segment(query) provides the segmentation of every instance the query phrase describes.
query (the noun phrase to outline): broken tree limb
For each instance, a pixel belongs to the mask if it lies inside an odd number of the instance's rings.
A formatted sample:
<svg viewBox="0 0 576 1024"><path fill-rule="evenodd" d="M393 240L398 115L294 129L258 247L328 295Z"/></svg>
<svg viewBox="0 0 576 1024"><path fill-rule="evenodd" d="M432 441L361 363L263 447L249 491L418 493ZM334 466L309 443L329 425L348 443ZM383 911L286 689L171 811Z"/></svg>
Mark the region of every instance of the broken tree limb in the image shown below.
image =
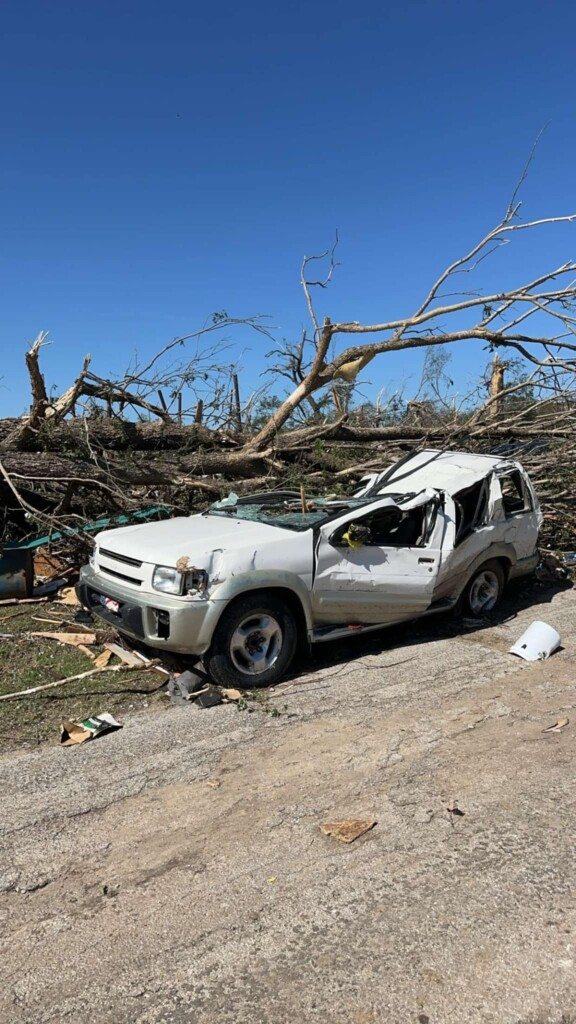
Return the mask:
<svg viewBox="0 0 576 1024"><path fill-rule="evenodd" d="M467 421L463 419L452 424L440 423L428 427L408 422L401 422L380 426L362 426L351 422L350 415L342 415L337 421L281 431L267 450L254 453L243 444L246 439L219 431L215 432L196 424L181 427L154 423L142 424L116 420L68 420L48 430L40 430L23 450L9 443L15 420L0 420L0 446L7 469L25 475L43 471L49 462L48 453L54 453L55 461L69 459L68 476L72 476L75 467L79 476L88 462L78 458L78 454L87 448L86 433L101 459L109 452L114 459L127 452L130 456L143 459L145 453L154 453L154 461L166 458L167 470L174 464L208 473L231 472L258 463L258 459L275 458L279 452L320 439L366 442L394 440L421 441L423 434L440 440L459 425L463 435L467 430ZM517 425L501 420L495 424L490 417L491 406L475 411L470 417L469 424L477 436L512 437L538 437L545 430L550 436L569 437L574 435L576 423L576 408L568 404L563 420L559 421L551 400L550 422L541 423L543 416L523 421L519 411ZM523 385L517 385L503 393L518 391ZM17 469L17 459L21 459L22 470Z"/></svg>
<svg viewBox="0 0 576 1024"><path fill-rule="evenodd" d="M276 467L270 452L241 452L226 452L210 451L179 455L175 453L151 459L142 453L134 453L128 458L115 457L99 458L94 462L47 452L6 452L1 456L6 473L28 480L37 477L55 480L82 482L88 485L97 480L108 484L114 480L123 487L165 484L174 485L186 479L198 477L202 474L209 476L220 474L228 478L250 477Z"/></svg>
<svg viewBox="0 0 576 1024"><path fill-rule="evenodd" d="M313 337L307 340L307 353L299 352L301 373L292 379L295 386L248 444L253 449L267 447L298 409L316 392L328 388L340 377L353 382L359 370L376 356L408 349L450 345L466 340L493 349L510 348L538 367L554 368L561 372L574 370L576 347L575 341L576 263L572 260L545 270L538 277L519 286L488 294L477 291L445 291L443 286L457 274L472 273L484 258L525 230L533 230L543 225L569 224L576 221L576 214L519 221L520 204L515 193L502 219L467 252L447 266L432 285L426 297L414 313L368 324L357 321L335 322L326 317L321 329L312 298L312 287L327 288L337 265L334 258L336 245L317 256L303 258L301 282L313 328ZM324 279L310 280L306 275L312 260L329 260L329 267ZM526 333L526 323L535 313L549 333ZM464 310L471 316L471 326L465 329L450 330L445 323L457 325ZM349 335L356 335L359 342L335 354L335 346ZM289 360L294 356L294 349L288 353Z"/></svg>
<svg viewBox="0 0 576 1024"><path fill-rule="evenodd" d="M66 416L74 407L77 400L82 392L91 360L90 353L85 357L82 369L78 377L72 386L65 391L64 394L49 405L46 410L46 418L58 422Z"/></svg>
<svg viewBox="0 0 576 1024"><path fill-rule="evenodd" d="M87 448L87 438L97 448L113 451L156 451L183 450L192 451L196 449L239 450L242 439L224 430L213 431L199 423L180 426L173 422L139 422L116 418L112 420L88 417L74 417L58 423L43 424L25 446L25 451L37 451L74 452ZM8 441L22 421L12 418L0 421L0 445L3 450L18 449L18 444Z"/></svg>
<svg viewBox="0 0 576 1024"><path fill-rule="evenodd" d="M48 689L67 684L71 682L79 681L97 674L141 671L147 671L156 665L155 661L148 664L143 663L138 666L130 666L123 664L112 666L107 666L96 668L68 677L63 678L53 682L13 693L0 695L0 701L19 698L31 695Z"/></svg>
<svg viewBox="0 0 576 1024"><path fill-rule="evenodd" d="M120 403L124 406L131 406L136 409L142 409L156 416L164 422L169 423L173 420L168 413L164 411L163 407L150 402L140 395L130 392L119 384L105 380L91 373L85 373L85 380L78 392L87 397L97 399L104 399L108 404L110 409L113 402Z"/></svg>
<svg viewBox="0 0 576 1024"><path fill-rule="evenodd" d="M35 412L43 413L43 409L48 403L48 398L44 378L39 366L39 352L41 347L46 344L47 332L41 330L27 353L25 359L30 378L32 398L32 408L31 417L33 417Z"/></svg>
<svg viewBox="0 0 576 1024"><path fill-rule="evenodd" d="M46 342L47 332L41 332L26 355L26 363L31 383L32 403L29 416L17 421L13 431L9 436L8 443L16 447L23 446L36 435L43 422L49 419L53 423L57 423L71 411L84 388L91 357L86 355L82 369L72 386L67 389L61 397L52 400L48 396L44 379L39 366L39 351Z"/></svg>

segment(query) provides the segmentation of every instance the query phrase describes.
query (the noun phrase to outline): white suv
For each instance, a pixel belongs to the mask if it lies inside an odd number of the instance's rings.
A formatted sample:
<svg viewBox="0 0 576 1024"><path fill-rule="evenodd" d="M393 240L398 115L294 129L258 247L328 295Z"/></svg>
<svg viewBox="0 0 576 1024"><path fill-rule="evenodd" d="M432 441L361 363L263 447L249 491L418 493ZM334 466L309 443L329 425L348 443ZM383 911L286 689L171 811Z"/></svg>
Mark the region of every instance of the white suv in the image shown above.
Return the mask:
<svg viewBox="0 0 576 1024"><path fill-rule="evenodd" d="M217 683L243 686L277 683L292 662L299 639L318 642L394 624L463 604L467 614L477 617L493 609L509 579L532 572L538 561L537 543L542 517L532 483L519 463L506 459L465 453L427 450L410 454L386 471L366 478L354 496L339 498L305 497L286 490L225 499L198 515L110 530L98 534L91 563L82 569L77 591L83 605L124 633L157 648L202 658L209 674Z"/></svg>

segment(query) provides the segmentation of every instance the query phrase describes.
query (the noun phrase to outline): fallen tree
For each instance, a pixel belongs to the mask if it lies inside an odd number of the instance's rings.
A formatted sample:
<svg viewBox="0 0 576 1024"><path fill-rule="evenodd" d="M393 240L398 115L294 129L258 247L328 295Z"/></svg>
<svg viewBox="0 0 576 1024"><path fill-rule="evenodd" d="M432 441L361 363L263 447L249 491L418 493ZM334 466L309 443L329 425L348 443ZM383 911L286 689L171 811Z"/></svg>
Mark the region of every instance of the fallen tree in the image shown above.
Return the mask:
<svg viewBox="0 0 576 1024"><path fill-rule="evenodd" d="M302 262L301 282L313 328L296 344L285 344L270 353L276 378L289 380L291 390L256 427L257 391L242 404L237 366L223 366L221 342L210 347L212 334L241 329L271 336L261 316L239 320L220 312L201 331L173 340L144 365L134 365L112 380L94 374L88 354L75 380L57 398L47 389L39 360L48 336L42 331L26 354L32 400L28 416L0 422L0 476L12 504L26 516L26 527L76 527L88 518L161 501L184 513L233 490L240 492L252 487L305 486L312 489L348 487L367 470L382 467L413 447L519 452L543 496L550 538L574 547L576 478L572 483L576 418L576 263L570 261L543 270L531 280L494 292L455 290L459 274L472 275L486 257L524 232L574 222L576 214L521 221L516 189L501 221L467 252L442 270L415 311L370 324L319 317L313 301L314 290L326 293L336 269L336 248ZM369 423L357 419L349 401L362 370L388 353L420 348L430 353L466 341L488 349L494 356L487 397L449 402L415 398L395 413L377 411ZM528 369L521 379L505 385L506 351L520 356ZM328 261L325 275L314 280L310 269L320 260ZM11 516L5 517L4 537L10 537ZM25 529L20 516L16 533Z"/></svg>

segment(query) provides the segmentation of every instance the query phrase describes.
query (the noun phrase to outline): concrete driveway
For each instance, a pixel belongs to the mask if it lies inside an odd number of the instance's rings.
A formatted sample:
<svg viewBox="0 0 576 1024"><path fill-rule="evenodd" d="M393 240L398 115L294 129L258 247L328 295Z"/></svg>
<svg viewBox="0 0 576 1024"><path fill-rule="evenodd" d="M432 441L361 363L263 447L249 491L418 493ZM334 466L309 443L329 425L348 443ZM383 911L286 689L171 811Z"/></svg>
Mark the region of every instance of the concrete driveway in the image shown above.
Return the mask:
<svg viewBox="0 0 576 1024"><path fill-rule="evenodd" d="M465 1024L565 1024L576 1021L576 906L574 840L576 833L576 592L530 588L507 601L495 625L456 634L451 620L432 621L318 651L313 671L276 690L267 706L278 706L280 717L223 706L204 711L175 707L126 719L124 730L78 748L49 747L0 760L1 826L0 1018L5 1022L113 1024L301 1024ZM510 645L536 617L558 628L565 648L547 662L529 665L506 654ZM377 819L377 827L349 846L321 833L319 824L343 818ZM572 721L557 734L542 731L564 716ZM450 816L445 806L456 798L464 816Z"/></svg>

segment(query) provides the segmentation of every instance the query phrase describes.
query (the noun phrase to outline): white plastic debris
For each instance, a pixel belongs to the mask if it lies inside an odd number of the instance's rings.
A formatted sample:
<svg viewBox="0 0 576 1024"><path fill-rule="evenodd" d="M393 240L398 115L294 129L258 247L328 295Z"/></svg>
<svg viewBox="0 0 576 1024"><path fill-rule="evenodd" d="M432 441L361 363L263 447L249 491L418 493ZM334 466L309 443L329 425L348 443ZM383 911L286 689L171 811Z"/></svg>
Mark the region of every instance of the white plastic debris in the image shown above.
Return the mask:
<svg viewBox="0 0 576 1024"><path fill-rule="evenodd" d="M528 661L546 660L560 645L560 636L554 628L541 621L534 621L511 648L508 652Z"/></svg>

